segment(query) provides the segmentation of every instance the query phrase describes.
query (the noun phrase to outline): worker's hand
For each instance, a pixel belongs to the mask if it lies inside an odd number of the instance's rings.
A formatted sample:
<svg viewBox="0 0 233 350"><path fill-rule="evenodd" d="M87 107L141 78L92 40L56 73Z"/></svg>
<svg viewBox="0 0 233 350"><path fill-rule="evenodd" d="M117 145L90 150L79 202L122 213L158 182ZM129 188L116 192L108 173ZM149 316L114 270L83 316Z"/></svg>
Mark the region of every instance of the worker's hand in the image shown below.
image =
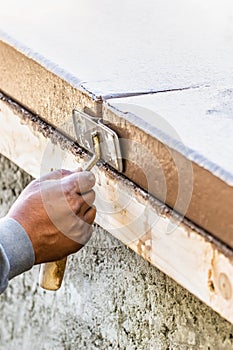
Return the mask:
<svg viewBox="0 0 233 350"><path fill-rule="evenodd" d="M25 189L11 208L7 216L16 220L22 225L30 238L35 252L35 264L40 263L58 260L68 255L77 251L90 239L92 231L91 225L94 221L96 213L96 209L92 206L95 199L95 194L92 188L96 182L93 173L85 171L81 172L72 172L64 170L58 170L51 173L31 182Z"/></svg>

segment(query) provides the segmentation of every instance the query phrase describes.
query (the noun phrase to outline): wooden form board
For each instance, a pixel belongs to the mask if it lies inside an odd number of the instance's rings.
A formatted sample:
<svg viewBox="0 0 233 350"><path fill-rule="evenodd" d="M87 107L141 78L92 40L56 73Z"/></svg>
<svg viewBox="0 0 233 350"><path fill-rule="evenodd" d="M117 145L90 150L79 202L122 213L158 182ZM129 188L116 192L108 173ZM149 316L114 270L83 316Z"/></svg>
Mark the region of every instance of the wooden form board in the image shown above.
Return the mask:
<svg viewBox="0 0 233 350"><path fill-rule="evenodd" d="M97 179L96 188L97 195L96 199L97 213L96 222L144 258L167 274L233 324L233 252L204 232L199 230L188 222L179 217L174 218L170 209L137 187L121 175L117 175L103 165L100 164L93 169ZM27 112L17 105L10 102L0 94L0 119L1 127L0 152L17 164L22 168L35 177L49 171L51 168L62 167L73 170L87 161L87 157L80 149L45 122ZM172 227L170 234L166 234L168 226Z"/></svg>

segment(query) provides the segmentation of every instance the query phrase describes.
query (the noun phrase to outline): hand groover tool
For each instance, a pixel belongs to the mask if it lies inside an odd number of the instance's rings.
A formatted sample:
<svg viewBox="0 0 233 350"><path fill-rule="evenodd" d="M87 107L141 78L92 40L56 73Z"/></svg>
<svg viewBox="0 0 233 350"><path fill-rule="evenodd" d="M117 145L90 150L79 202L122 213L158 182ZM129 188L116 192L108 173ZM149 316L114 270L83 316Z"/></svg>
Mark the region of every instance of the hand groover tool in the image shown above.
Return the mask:
<svg viewBox="0 0 233 350"><path fill-rule="evenodd" d="M73 121L77 139L77 143L88 151L93 154L92 158L90 160L83 168L83 170L91 170L94 165L101 159L120 172L122 171L122 160L119 140L117 134L106 125L103 123L102 119L90 116L86 113L75 110L73 112ZM43 289L55 291L61 287L66 265L67 257L58 261L46 263L41 265L39 277L39 284Z"/></svg>

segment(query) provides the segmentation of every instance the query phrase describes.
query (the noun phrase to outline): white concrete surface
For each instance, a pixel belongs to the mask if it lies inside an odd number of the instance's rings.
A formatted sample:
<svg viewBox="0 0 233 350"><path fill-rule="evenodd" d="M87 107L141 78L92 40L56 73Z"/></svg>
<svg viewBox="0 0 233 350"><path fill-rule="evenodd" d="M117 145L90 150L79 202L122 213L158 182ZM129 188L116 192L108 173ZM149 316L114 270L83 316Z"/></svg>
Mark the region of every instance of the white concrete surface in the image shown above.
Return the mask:
<svg viewBox="0 0 233 350"><path fill-rule="evenodd" d="M232 151L233 145L233 88L207 87L205 88L146 95L124 98L113 99L108 103L112 106L124 112L133 113L124 115L128 120L131 119L133 124L137 124L147 132L155 136L163 142L178 150L188 158L210 171L223 180L231 185L233 184L233 155Z"/></svg>
<svg viewBox="0 0 233 350"><path fill-rule="evenodd" d="M124 94L182 88L197 85L216 83L222 85L232 84L233 55L233 3L229 0L218 1L184 0L153 0L141 1L123 0L115 1L101 0L97 2L93 0L84 0L50 1L42 0L38 2L10 0L6 1L0 0L0 28L18 42L19 47L28 47L27 53L45 64L47 60L53 63L48 66L75 85L82 83L86 88L94 93L105 97ZM63 68L63 73L58 69L57 65ZM36 54L44 56L45 60Z"/></svg>

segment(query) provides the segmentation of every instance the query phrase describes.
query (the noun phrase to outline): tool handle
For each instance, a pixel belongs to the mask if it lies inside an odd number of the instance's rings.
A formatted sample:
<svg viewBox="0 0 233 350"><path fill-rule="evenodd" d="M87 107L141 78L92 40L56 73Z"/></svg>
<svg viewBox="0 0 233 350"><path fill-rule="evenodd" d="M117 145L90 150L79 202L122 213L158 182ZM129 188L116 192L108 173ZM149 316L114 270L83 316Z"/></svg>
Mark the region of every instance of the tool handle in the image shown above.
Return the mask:
<svg viewBox="0 0 233 350"><path fill-rule="evenodd" d="M44 289L54 291L58 290L61 286L65 270L67 259L66 257L62 259L55 262L51 262L42 264L40 268L39 281L39 285Z"/></svg>
<svg viewBox="0 0 233 350"><path fill-rule="evenodd" d="M39 284L43 289L55 291L59 289L61 286L65 270L67 259L68 258L65 258L58 261L42 264L40 270L39 280ZM94 155L86 165L83 170L89 171L96 164L100 158L100 147L99 138L97 132L93 132L92 136L94 148Z"/></svg>

